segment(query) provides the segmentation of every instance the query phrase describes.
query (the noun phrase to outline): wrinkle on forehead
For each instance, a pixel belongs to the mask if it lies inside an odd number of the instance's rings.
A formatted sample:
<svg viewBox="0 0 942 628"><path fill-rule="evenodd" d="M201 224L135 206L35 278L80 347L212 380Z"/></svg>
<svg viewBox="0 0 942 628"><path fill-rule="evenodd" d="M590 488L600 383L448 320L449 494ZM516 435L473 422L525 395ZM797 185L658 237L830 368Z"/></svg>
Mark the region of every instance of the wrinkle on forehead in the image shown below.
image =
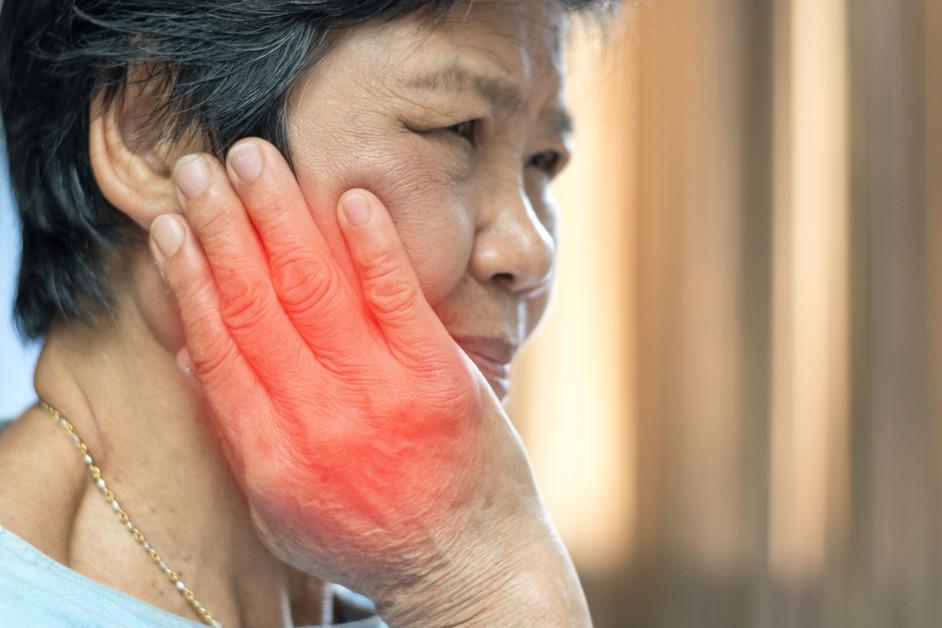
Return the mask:
<svg viewBox="0 0 942 628"><path fill-rule="evenodd" d="M471 88L478 92L481 96L492 103L495 108L515 113L526 110L527 102L519 88L512 83L500 78L480 75L473 73L461 65L457 61L452 64L448 65L442 69L410 78L407 82L407 86L414 89L460 91Z"/></svg>
<svg viewBox="0 0 942 628"><path fill-rule="evenodd" d="M457 58L452 64L446 65L439 69L408 78L404 83L407 88L429 91L475 92L490 103L493 109L513 116L528 110L527 96L518 85L504 77L483 75L465 68ZM573 123L571 115L565 108L558 104L550 104L540 115L543 126L560 135L567 136L573 132Z"/></svg>
<svg viewBox="0 0 942 628"><path fill-rule="evenodd" d="M337 77L343 77L347 87L356 87L373 97L362 101L362 107L383 98L413 102L412 94L440 88L458 91L459 87L468 87L496 105L495 111L526 112L527 99L539 93L560 92L563 80L561 40L566 22L558 2L538 0L477 0L456 4L453 12L433 24L413 17L387 24L371 24L351 29L305 80L309 87L316 84L335 85ZM566 130L566 116L558 115L548 125ZM436 100L414 99L416 107L434 108ZM347 108L360 108L356 98ZM329 98L333 87L322 97ZM554 106L560 112L561 102Z"/></svg>
<svg viewBox="0 0 942 628"><path fill-rule="evenodd" d="M436 28L448 36L456 36L458 43L475 46L483 53L489 53L505 72L529 81L534 73L559 68L566 21L565 14L560 3L550 0L468 0L453 7ZM469 35L475 35L473 40L466 39ZM499 39L503 45L493 45Z"/></svg>

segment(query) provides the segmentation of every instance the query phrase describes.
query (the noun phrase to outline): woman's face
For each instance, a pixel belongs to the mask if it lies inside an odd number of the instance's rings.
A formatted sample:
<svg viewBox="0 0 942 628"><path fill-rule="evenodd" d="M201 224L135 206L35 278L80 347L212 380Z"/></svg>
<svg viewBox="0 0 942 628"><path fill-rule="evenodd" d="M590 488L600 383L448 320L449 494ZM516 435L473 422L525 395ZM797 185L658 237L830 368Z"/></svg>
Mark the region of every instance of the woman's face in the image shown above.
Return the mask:
<svg viewBox="0 0 942 628"><path fill-rule="evenodd" d="M548 190L549 182L567 160L567 117L561 102L560 44L564 18L553 2L484 2L460 3L439 28L408 20L351 29L295 88L288 110L289 137L296 173L315 218L340 259L347 259L335 217L336 200L348 189L361 186L375 193L388 207L428 299L453 337L469 352L502 398L506 393L506 369L488 362L507 363L545 312L554 268L556 240L556 211Z"/></svg>

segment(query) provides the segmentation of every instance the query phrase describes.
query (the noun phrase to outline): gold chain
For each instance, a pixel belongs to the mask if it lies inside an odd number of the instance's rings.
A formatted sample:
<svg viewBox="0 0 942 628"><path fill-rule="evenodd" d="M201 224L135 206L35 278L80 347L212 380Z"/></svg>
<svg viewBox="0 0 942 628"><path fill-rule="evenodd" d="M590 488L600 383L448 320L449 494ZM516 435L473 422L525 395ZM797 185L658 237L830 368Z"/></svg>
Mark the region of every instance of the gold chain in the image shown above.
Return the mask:
<svg viewBox="0 0 942 628"><path fill-rule="evenodd" d="M96 465L84 441L78 436L72 423L56 409L41 399L38 403L56 420L58 424L70 434L73 443L81 453L92 481L109 504L119 520L128 530L134 539L144 550L152 561L166 576L174 587L197 613L205 624L217 628L222 628L222 624L200 602L179 577L178 573L168 566L157 551L146 539L143 534L131 521L126 511L121 507L102 476L100 468Z"/></svg>

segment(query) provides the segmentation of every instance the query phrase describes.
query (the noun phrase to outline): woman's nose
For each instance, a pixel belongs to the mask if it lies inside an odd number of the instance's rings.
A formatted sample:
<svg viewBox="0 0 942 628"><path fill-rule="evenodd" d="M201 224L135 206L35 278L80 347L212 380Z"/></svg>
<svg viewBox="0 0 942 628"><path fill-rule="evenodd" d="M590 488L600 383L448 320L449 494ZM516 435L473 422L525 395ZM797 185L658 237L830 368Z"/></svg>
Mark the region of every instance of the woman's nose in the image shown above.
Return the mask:
<svg viewBox="0 0 942 628"><path fill-rule="evenodd" d="M538 291L550 282L555 260L555 241L535 211L525 191L519 189L511 192L493 195L481 214L471 259L471 271L480 282L487 283L494 282L515 293Z"/></svg>

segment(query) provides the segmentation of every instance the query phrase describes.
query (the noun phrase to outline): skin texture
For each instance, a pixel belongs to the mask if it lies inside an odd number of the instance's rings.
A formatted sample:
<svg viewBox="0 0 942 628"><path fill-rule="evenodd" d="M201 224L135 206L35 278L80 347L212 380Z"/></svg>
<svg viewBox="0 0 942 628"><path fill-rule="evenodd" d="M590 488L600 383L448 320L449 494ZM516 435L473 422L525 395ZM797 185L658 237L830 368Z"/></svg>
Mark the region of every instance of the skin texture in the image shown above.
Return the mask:
<svg viewBox="0 0 942 628"><path fill-rule="evenodd" d="M222 166L208 157L183 157L201 147L142 141L134 126L148 108L147 91L133 92L121 110L95 113L90 146L96 180L109 201L145 228L181 227L186 242L172 256L134 249L122 261L127 275L113 322L91 329L67 325L51 333L37 368L37 391L69 416L95 455L123 505L202 600L228 626L262 626L320 621L327 614L318 577L351 585L377 600L390 625L586 625L589 617L569 559L548 522L518 438L499 404L506 385L498 368L485 377L454 338L499 338L506 361L534 329L547 306L555 251L555 212L546 185L566 159L560 100L559 47L562 17L544 2L480 3L456 8L436 30L411 21L352 29L293 91L288 116L295 178L271 145L246 139L263 153L264 170L252 183L236 174L240 143ZM32 409L0 438L0 469L12 480L0 487L0 522L61 562L86 575L175 613L191 616L83 477L81 462L46 416ZM372 209L372 228L350 228L338 207L351 189L360 189ZM192 166L207 166L206 188L194 191ZM36 481L43 477L63 478L60 486Z"/></svg>
<svg viewBox="0 0 942 628"><path fill-rule="evenodd" d="M229 175L207 155L182 159L176 170L189 227L177 217L163 216L152 226L155 254L181 310L190 361L206 395L213 421L263 537L275 554L307 572L352 586L380 601L385 616L396 619L399 592L450 579L479 578L481 566L464 565L468 556L481 556L490 580L519 573L511 534L546 520L522 446L493 392L429 307L386 209L366 191L352 191L341 199L338 220L359 281L347 283L317 228L285 162L272 147L257 139L236 145L229 157ZM478 619L480 588L466 599L452 597L442 622ZM239 163L250 179L239 176L234 165ZM551 528L544 529L544 540L553 541ZM351 212L366 224L351 224ZM415 620L430 620L426 611Z"/></svg>

